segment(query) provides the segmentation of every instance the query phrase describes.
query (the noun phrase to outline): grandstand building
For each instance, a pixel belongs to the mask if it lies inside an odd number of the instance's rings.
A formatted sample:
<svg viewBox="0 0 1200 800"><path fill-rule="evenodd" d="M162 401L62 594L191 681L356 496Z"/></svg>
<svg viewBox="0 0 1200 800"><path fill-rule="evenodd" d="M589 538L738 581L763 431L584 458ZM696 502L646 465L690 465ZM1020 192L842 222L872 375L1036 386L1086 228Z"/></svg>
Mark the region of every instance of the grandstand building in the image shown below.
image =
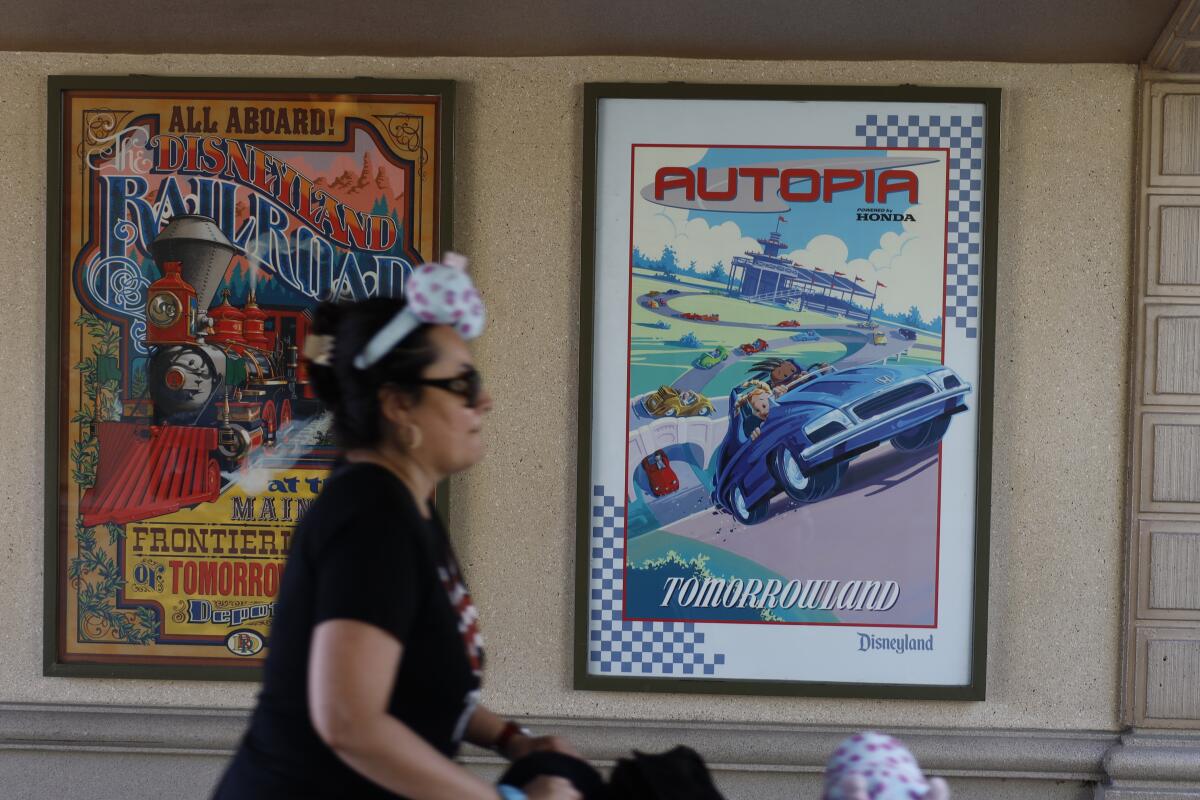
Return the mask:
<svg viewBox="0 0 1200 800"><path fill-rule="evenodd" d="M869 319L871 313L853 305L854 298L864 298L873 310L875 293L842 273L829 273L817 268L805 267L780 255L788 246L782 239L778 228L766 238L757 240L763 247L763 252L746 252L744 256L735 256L731 261L727 289L730 295L754 302L779 306L796 310L812 310L844 315L851 318Z"/></svg>

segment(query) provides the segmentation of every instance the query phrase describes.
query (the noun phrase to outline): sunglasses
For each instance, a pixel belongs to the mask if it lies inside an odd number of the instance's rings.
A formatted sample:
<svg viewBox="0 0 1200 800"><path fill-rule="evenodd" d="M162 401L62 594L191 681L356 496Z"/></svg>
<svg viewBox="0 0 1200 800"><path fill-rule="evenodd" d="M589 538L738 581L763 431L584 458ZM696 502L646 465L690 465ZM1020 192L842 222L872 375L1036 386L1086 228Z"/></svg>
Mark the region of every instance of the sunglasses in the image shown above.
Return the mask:
<svg viewBox="0 0 1200 800"><path fill-rule="evenodd" d="M482 390L482 378L480 373L473 367L455 377L439 379L425 378L416 381L419 385L432 386L462 397L466 402L467 408L476 408L479 403Z"/></svg>

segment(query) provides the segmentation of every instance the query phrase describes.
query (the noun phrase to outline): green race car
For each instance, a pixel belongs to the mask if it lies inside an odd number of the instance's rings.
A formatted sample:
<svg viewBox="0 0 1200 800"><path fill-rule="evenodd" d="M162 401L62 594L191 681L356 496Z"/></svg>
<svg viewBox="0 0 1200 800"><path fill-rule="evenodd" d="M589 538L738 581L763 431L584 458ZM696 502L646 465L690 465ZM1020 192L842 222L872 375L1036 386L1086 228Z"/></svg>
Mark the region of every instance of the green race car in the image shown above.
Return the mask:
<svg viewBox="0 0 1200 800"><path fill-rule="evenodd" d="M695 361L695 367L703 369L709 369L715 366L729 357L729 351L723 346L719 346L712 351L703 354Z"/></svg>

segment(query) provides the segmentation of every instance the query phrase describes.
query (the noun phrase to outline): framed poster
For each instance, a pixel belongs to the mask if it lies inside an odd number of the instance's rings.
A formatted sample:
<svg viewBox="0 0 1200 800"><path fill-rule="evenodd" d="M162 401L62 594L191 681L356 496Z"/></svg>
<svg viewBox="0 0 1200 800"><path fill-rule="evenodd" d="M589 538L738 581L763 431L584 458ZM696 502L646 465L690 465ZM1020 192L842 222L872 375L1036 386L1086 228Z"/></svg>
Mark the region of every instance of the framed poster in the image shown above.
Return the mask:
<svg viewBox="0 0 1200 800"><path fill-rule="evenodd" d="M672 85L587 86L582 276L575 686L590 689L977 699L984 696L999 102L998 89Z"/></svg>
<svg viewBox="0 0 1200 800"><path fill-rule="evenodd" d="M399 81L54 77L49 81L45 672L49 675L256 679L269 644L269 629L293 526L317 492L334 456L330 415L317 399L302 357L314 305L321 300L400 294L413 265L438 258L450 240L449 166L453 83Z"/></svg>

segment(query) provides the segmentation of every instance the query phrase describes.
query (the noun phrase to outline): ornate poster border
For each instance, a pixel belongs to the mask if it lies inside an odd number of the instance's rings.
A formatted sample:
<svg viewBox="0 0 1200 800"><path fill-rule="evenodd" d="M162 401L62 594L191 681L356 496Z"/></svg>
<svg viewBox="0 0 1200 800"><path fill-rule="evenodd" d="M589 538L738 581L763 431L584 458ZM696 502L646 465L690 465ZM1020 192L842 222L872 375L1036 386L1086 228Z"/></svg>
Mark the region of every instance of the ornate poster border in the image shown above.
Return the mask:
<svg viewBox="0 0 1200 800"><path fill-rule="evenodd" d="M213 78L50 76L48 83L47 160L47 253L44 622L43 652L44 674L50 676L222 680L259 680L261 659L250 660L234 656L206 659L169 654L80 656L65 647L67 595L98 602L99 616L76 613L78 620L94 618L130 645L153 643L162 632L160 616L151 607L104 604L104 597L123 596L127 575L111 552L125 536L124 525L100 523L90 526L68 519L68 496L78 468L89 465L94 479L97 455L69 432L80 420L67 420L66 378L71 356L69 334L76 325L91 347L90 356L79 356L83 368L97 385L98 370L116 369L116 351L123 346L117 328L91 313L69 320L72 259L67 233L82 223L67 200L72 161L82 167L88 155L114 156L115 136L133 112L120 104L103 104L82 111L82 133L75 153L68 150L67 98L73 94L167 96L174 92L223 100L233 97L269 97L274 101L353 98L365 108L368 102L397 103L420 100L431 108L437 131L427 132L425 119L405 114L375 114L372 126L395 152L409 152L417 174L433 187L430 195L418 190L410 199L413 229L423 231L419 256L433 259L452 245L451 169L455 87L453 81L352 79ZM138 293L132 284L146 279L116 265L106 272L105 295L118 310ZM183 131L214 132L215 126L189 118ZM147 324L144 318L132 322L128 339L134 341ZM449 501L444 487L439 487L437 501L444 515ZM120 398L101 397L96 385L97 399L121 406ZM229 388L225 389L225 419L230 419ZM108 418L120 425L120 412L114 411Z"/></svg>

